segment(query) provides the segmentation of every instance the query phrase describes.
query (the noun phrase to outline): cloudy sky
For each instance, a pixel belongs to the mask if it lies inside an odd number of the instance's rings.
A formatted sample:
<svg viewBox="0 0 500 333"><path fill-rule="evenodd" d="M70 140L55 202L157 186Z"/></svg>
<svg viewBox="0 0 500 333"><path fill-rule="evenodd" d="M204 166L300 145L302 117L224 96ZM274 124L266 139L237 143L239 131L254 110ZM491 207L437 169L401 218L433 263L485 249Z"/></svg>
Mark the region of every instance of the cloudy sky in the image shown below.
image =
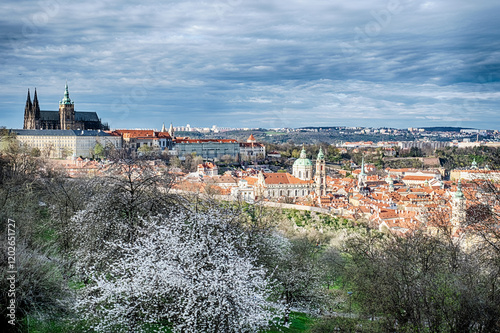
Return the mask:
<svg viewBox="0 0 500 333"><path fill-rule="evenodd" d="M95 111L114 128L160 128L162 123L178 125L235 127L370 126L376 127L455 126L500 129L500 2L496 0L467 1L463 0L420 1L414 0L274 0L138 1L110 0L86 1L75 4L60 0L24 1L3 0L0 7L0 126L22 128L27 89L37 88L42 110L57 110L67 80L76 111Z"/></svg>

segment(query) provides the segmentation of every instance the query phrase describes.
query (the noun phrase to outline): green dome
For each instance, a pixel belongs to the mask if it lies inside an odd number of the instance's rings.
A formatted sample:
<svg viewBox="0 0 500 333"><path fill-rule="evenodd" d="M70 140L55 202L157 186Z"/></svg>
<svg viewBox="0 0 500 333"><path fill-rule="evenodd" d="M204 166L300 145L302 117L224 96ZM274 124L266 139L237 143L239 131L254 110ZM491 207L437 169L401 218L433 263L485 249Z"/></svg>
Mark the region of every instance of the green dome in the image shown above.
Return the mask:
<svg viewBox="0 0 500 333"><path fill-rule="evenodd" d="M312 166L312 162L308 159L306 158L304 159L298 159L294 162L293 166Z"/></svg>
<svg viewBox="0 0 500 333"><path fill-rule="evenodd" d="M308 159L306 157L306 153L304 148L303 148L300 155L300 158L295 161L293 165L294 167L297 166L312 166L312 162Z"/></svg>

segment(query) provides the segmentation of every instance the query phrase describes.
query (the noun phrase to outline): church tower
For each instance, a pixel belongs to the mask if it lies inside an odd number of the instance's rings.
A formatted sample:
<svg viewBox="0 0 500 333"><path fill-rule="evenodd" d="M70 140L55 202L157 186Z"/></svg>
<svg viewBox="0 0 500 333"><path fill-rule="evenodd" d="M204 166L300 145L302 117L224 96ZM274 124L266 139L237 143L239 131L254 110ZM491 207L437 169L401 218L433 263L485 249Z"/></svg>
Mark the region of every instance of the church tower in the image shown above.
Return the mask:
<svg viewBox="0 0 500 333"><path fill-rule="evenodd" d="M32 113L32 104L30 96L30 92L28 88L27 100L26 101L24 113L24 120L23 129L34 129L36 128L32 127L32 121L34 117L34 115Z"/></svg>
<svg viewBox="0 0 500 333"><path fill-rule="evenodd" d="M326 194L326 168L325 158L321 146L316 160L316 162L315 183L316 187L316 195L319 196L325 196Z"/></svg>
<svg viewBox="0 0 500 333"><path fill-rule="evenodd" d="M361 170L359 175L358 176L358 188L364 187L366 183L366 180L367 176L365 172L364 162L364 158L363 156L362 161Z"/></svg>
<svg viewBox="0 0 500 333"><path fill-rule="evenodd" d="M466 200L464 195L462 191L461 181L459 179L457 186L457 190L452 200L452 216L451 221L453 229L456 230L466 222Z"/></svg>
<svg viewBox="0 0 500 333"><path fill-rule="evenodd" d="M257 183L255 187L255 195L260 198L264 196L265 184L265 178L262 170L260 170L258 174L257 181Z"/></svg>
<svg viewBox="0 0 500 333"><path fill-rule="evenodd" d="M389 187L389 192L394 192L395 188L394 187L394 181L390 175L388 175L388 177L384 180L388 183Z"/></svg>
<svg viewBox="0 0 500 333"><path fill-rule="evenodd" d="M68 86L66 82L65 89L64 97L59 103L59 111L60 125L60 129L64 130L69 129L75 129L75 117L74 104L69 97Z"/></svg>

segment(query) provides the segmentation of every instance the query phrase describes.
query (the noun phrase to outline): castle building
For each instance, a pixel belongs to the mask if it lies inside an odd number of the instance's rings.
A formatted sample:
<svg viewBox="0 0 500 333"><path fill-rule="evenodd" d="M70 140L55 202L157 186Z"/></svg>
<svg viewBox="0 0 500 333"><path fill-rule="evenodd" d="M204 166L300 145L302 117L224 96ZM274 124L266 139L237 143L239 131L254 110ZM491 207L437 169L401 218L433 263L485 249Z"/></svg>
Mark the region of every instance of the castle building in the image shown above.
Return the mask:
<svg viewBox="0 0 500 333"><path fill-rule="evenodd" d="M11 129L11 133L15 134L17 140L23 145L37 150L43 155L49 158L59 159L63 159L71 156L92 157L96 144L100 144L104 147L112 146L116 149L122 149L122 137L115 133L111 132L88 130L51 130Z"/></svg>
<svg viewBox="0 0 500 333"><path fill-rule="evenodd" d="M40 110L36 89L35 89L33 102L31 101L29 88L24 113L24 122L23 129L38 129L65 130L109 130L109 126L101 122L96 112L75 112L74 103L69 96L68 84L66 82L64 97L59 103L59 111L48 111Z"/></svg>

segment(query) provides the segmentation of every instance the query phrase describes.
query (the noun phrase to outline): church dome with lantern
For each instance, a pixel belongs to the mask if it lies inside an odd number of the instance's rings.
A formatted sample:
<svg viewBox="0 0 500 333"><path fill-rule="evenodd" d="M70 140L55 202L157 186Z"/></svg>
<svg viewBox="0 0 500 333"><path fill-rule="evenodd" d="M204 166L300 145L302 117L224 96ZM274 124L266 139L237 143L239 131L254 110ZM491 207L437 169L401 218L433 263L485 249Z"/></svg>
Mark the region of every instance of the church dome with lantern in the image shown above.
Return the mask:
<svg viewBox="0 0 500 333"><path fill-rule="evenodd" d="M296 160L293 165L293 176L303 180L311 180L312 178L313 169L313 165L310 159L307 158L305 148L303 147L299 157L300 158Z"/></svg>

